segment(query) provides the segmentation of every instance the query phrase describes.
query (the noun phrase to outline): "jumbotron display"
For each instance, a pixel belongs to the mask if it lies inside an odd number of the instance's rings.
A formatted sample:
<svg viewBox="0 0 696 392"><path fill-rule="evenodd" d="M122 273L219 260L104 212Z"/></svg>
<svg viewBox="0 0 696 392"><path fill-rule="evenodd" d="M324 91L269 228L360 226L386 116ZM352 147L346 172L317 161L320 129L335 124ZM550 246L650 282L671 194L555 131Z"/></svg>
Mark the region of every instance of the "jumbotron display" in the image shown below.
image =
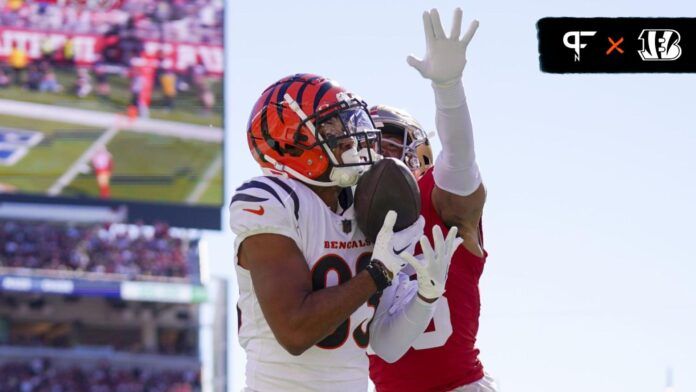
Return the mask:
<svg viewBox="0 0 696 392"><path fill-rule="evenodd" d="M39 202L59 200L69 204L129 205L133 211L158 207L158 216L180 226L219 228L219 211L223 201L223 0L167 1L148 0L52 1L5 1L0 17L0 200Z"/></svg>

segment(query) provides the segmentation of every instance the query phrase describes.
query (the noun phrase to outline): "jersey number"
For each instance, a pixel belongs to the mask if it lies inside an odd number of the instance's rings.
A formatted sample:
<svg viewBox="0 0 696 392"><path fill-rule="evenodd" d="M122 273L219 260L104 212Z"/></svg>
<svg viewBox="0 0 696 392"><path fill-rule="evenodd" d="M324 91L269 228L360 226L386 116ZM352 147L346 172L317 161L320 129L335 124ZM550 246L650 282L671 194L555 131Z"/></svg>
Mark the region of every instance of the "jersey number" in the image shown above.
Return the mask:
<svg viewBox="0 0 696 392"><path fill-rule="evenodd" d="M436 307L433 317L434 330L425 332L414 341L412 347L417 350L428 349L443 346L453 332L450 316L450 308L446 297L443 295Z"/></svg>
<svg viewBox="0 0 696 392"><path fill-rule="evenodd" d="M343 284L352 278L351 269L344 259L337 255L330 254L323 257L316 263L312 270L312 284L315 291L327 287L327 282L328 274L332 272L336 274L338 278L338 284ZM331 334L315 345L321 348L326 349L335 349L343 345L349 337L350 331L350 317ZM371 321L364 326L366 318L353 331L353 338L358 346L362 348L368 347L369 339L369 328ZM356 273L360 272L367 266L371 259L371 253L365 253L358 257L356 264ZM378 305L381 294L375 294L367 302L368 306L376 309Z"/></svg>

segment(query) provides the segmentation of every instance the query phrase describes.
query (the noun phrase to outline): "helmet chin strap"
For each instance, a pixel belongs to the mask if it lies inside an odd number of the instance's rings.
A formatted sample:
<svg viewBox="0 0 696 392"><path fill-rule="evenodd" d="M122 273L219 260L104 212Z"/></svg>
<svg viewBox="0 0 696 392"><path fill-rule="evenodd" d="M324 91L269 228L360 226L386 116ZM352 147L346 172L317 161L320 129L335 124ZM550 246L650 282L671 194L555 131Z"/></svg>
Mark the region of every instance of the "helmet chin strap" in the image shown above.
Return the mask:
<svg viewBox="0 0 696 392"><path fill-rule="evenodd" d="M329 178L340 187L348 187L356 184L360 176L364 171L363 166L349 166L345 167L333 167L330 174ZM360 156L356 147L352 147L341 154L341 159L344 164L358 164L362 162Z"/></svg>
<svg viewBox="0 0 696 392"><path fill-rule="evenodd" d="M280 172L287 175L288 174L307 184L322 187L331 187L336 186L345 188L355 185L363 171L360 166L342 167L333 167L329 177L331 181L327 182L317 181L313 179L309 178L290 167L279 163L270 156L265 155L263 156L269 163L273 164L276 171L269 169L263 169L264 172L268 174L276 175ZM343 153L350 152L350 150Z"/></svg>
<svg viewBox="0 0 696 392"><path fill-rule="evenodd" d="M344 167L338 168L334 167L330 174L331 184L344 188L356 185L361 173L354 170L357 167Z"/></svg>

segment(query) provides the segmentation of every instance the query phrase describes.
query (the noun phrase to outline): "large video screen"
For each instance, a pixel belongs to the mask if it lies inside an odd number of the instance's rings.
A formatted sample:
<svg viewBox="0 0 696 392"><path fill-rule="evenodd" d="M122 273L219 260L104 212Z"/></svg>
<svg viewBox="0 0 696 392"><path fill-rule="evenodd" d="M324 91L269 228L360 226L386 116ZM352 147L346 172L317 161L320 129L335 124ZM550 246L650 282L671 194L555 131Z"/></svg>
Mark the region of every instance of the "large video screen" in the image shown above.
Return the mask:
<svg viewBox="0 0 696 392"><path fill-rule="evenodd" d="M133 211L157 210L166 216L158 216L181 226L219 228L219 211L223 201L223 0L82 0L6 1L0 15L0 200L40 201L55 200L71 203L131 205Z"/></svg>

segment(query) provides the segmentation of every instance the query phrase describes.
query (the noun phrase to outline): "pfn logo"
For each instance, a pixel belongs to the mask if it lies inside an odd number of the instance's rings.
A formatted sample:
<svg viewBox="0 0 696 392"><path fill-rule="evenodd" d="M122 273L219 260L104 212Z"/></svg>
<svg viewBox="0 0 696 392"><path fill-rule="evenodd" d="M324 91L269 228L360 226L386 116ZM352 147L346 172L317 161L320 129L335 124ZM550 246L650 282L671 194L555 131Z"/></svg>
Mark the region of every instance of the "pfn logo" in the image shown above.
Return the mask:
<svg viewBox="0 0 696 392"><path fill-rule="evenodd" d="M638 51L643 61L673 61L679 58L682 52L681 48L678 44L680 40L680 35L676 30L666 29L643 29L638 37L642 42L643 49Z"/></svg>
<svg viewBox="0 0 696 392"><path fill-rule="evenodd" d="M563 42L566 47L575 51L575 62L580 61L580 51L588 45L585 43L581 43L581 37L595 36L596 31L570 31L565 34L563 38Z"/></svg>

